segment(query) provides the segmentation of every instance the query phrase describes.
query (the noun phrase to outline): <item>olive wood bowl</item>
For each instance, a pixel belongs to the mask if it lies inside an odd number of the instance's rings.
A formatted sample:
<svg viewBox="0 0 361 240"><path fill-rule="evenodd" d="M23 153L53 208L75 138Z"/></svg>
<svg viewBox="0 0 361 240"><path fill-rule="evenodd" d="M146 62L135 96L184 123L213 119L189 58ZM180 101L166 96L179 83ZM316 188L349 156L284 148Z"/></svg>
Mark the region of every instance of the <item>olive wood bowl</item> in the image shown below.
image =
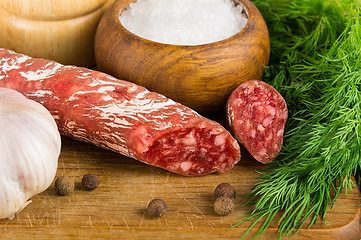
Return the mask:
<svg viewBox="0 0 361 240"><path fill-rule="evenodd" d="M111 6L103 16L97 29L95 40L95 57L98 68L120 79L127 80L143 86L152 91L160 93L172 99L190 107L201 113L209 113L224 109L228 97L233 90L243 82L252 79L261 79L266 65L268 64L270 52L270 46L268 30L265 21L256 7L249 0L235 0L236 4L242 3L245 7L248 21L245 27L238 33L226 39L207 44L195 45L175 45L156 42L142 38L128 31L121 23L119 19L120 14L135 0L118 0Z"/></svg>

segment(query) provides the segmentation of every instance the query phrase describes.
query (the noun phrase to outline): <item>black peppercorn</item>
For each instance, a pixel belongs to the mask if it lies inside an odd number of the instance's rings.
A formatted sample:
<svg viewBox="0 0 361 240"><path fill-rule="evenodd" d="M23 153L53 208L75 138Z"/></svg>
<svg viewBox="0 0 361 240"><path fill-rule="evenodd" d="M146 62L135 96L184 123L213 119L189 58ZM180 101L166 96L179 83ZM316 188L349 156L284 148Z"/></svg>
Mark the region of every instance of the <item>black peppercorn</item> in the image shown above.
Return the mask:
<svg viewBox="0 0 361 240"><path fill-rule="evenodd" d="M160 217L164 215L167 209L167 206L165 202L161 199L154 199L148 204L147 209L148 212L151 216L156 217Z"/></svg>
<svg viewBox="0 0 361 240"><path fill-rule="evenodd" d="M233 187L233 186L228 183L220 183L216 188L214 192L214 195L215 199L216 199L220 197L225 196L229 198L235 198L236 193Z"/></svg>
<svg viewBox="0 0 361 240"><path fill-rule="evenodd" d="M217 214L221 216L224 216L229 214L233 211L234 205L232 199L226 196L222 196L222 197L217 198L214 203L214 209Z"/></svg>
<svg viewBox="0 0 361 240"><path fill-rule="evenodd" d="M83 176L82 181L82 185L86 191L91 191L95 189L99 186L100 181L97 175L93 174L87 174Z"/></svg>
<svg viewBox="0 0 361 240"><path fill-rule="evenodd" d="M55 190L58 195L66 196L72 192L73 192L75 184L74 183L73 179L69 177L65 176L61 176L57 178L55 182Z"/></svg>

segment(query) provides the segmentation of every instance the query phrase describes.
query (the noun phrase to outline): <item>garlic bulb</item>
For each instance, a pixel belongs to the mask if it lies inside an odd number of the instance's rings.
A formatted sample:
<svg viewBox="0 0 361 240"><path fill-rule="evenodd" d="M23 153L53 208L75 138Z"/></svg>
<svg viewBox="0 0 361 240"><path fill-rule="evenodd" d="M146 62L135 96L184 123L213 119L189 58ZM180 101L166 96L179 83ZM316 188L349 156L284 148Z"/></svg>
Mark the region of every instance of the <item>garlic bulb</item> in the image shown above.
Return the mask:
<svg viewBox="0 0 361 240"><path fill-rule="evenodd" d="M50 113L40 104L32 100L26 98L21 94L13 90L4 88L0 88L0 219L5 218L10 218L17 212L21 210L29 203L28 200L33 196L47 189L52 182L55 176L61 147L61 139L55 122Z"/></svg>

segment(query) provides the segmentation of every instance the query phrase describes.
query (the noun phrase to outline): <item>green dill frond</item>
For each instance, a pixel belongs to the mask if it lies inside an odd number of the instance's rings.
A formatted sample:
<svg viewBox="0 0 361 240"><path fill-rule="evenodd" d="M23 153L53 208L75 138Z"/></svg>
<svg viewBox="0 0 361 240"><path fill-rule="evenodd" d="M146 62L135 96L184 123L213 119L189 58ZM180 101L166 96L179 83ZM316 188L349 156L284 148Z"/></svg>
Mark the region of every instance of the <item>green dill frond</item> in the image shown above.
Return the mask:
<svg viewBox="0 0 361 240"><path fill-rule="evenodd" d="M277 213L282 214L279 223L279 237L294 234L309 221L308 227L312 226L320 217L324 222L327 209L333 206L341 190L353 190L352 174L359 182L361 175L361 30L360 17L361 1L288 0L255 0L254 2L266 20L269 29L271 41L271 60L264 79L276 88L285 98L288 105L289 113L284 139L284 147L277 160L267 165L265 170L260 172L259 181L254 187L247 204L254 204L254 210L244 217L240 224L246 221L253 221L249 230L259 221L264 221L256 237L263 233Z"/></svg>

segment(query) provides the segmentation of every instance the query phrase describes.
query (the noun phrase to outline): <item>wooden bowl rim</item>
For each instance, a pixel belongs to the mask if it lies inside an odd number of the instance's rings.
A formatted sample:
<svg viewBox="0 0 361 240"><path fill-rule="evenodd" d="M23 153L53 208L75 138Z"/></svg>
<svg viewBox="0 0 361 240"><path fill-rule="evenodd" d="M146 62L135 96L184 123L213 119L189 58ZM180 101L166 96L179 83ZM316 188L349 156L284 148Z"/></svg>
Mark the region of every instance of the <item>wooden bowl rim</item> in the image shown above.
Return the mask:
<svg viewBox="0 0 361 240"><path fill-rule="evenodd" d="M246 13L248 19L245 27L239 32L225 39L209 43L200 44L196 45L174 44L162 43L141 37L133 33L124 27L119 19L120 14L132 3L137 0L128 3L124 8L122 0L118 0L110 7L109 11L111 11L111 18L115 18L115 22L120 31L124 33L127 37L131 38L137 41L141 41L149 45L153 45L158 48L164 47L177 48L187 48L194 49L207 47L211 48L230 42L235 41L241 38L248 33L253 31L250 31L252 27L257 21L257 16L262 18L262 16L258 10L253 3L248 0L232 0L237 4L241 3L245 7Z"/></svg>

